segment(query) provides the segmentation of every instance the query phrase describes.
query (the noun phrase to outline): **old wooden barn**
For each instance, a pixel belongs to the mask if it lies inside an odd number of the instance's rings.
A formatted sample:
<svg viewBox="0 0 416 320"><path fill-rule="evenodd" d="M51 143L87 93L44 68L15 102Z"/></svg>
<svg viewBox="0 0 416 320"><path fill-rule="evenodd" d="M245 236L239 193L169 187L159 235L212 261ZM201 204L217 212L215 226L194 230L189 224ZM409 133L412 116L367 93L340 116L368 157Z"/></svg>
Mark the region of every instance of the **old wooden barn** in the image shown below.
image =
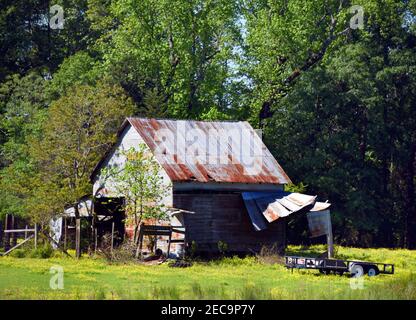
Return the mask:
<svg viewBox="0 0 416 320"><path fill-rule="evenodd" d="M285 247L285 217L291 213L305 209L310 210L315 204L315 197L284 192L283 187L290 179L248 122L217 121L213 122L180 120L166 120L135 118L127 118L118 133L118 141L97 165L91 177L94 185L93 195L100 200L116 197L121 199L124 195L115 195L113 185L104 183L100 173L102 168L108 166L122 166L124 160L119 151L145 144L160 164L160 173L169 188L169 194L164 200L165 204L173 210L169 224L184 227L185 243L189 246L192 242L200 253L218 253L218 243L226 243L228 252L239 253L257 252L264 246L276 245L280 250Z"/></svg>

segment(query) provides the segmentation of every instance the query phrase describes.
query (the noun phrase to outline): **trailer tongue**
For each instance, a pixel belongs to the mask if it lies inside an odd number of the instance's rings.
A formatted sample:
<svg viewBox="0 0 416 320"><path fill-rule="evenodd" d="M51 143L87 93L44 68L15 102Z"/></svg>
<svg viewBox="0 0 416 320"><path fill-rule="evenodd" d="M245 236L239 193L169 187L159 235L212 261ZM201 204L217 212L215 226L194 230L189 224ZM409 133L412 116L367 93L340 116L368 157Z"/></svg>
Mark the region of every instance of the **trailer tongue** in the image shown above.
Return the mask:
<svg viewBox="0 0 416 320"><path fill-rule="evenodd" d="M388 264L360 261L336 259L318 258L303 257L293 256L285 256L285 264L288 269L317 269L320 273L327 274L333 273L341 275L345 273L349 273L354 277L360 277L366 274L369 276L375 276L379 274L394 274L394 264Z"/></svg>

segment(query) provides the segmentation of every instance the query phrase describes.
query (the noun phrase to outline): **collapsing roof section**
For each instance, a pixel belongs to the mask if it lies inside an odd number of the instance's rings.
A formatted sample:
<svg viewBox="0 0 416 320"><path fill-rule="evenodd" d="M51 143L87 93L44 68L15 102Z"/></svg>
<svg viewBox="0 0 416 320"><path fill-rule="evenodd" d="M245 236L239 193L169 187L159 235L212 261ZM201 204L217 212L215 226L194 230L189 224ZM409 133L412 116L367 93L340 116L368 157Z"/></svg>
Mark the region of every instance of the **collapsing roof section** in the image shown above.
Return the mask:
<svg viewBox="0 0 416 320"><path fill-rule="evenodd" d="M129 123L140 135L173 182L204 182L251 183L284 184L291 182L289 178L248 122L237 122L225 121L217 122L178 120L163 120L139 118L128 118L123 127Z"/></svg>
<svg viewBox="0 0 416 320"><path fill-rule="evenodd" d="M298 193L293 193L281 191L276 191L272 192L243 192L242 195L249 216L256 231L267 229L268 224L280 218L285 217L293 213L296 213L312 211L320 211L329 208L330 204L328 203L316 202L316 196L305 195Z"/></svg>

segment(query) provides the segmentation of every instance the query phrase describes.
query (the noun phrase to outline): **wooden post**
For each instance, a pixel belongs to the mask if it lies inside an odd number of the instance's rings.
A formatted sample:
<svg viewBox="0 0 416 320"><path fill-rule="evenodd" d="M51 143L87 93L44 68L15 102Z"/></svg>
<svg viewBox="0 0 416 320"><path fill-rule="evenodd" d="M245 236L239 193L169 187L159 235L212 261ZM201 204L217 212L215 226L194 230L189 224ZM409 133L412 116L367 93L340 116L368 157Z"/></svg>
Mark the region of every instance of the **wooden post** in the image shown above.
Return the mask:
<svg viewBox="0 0 416 320"><path fill-rule="evenodd" d="M65 251L67 248L67 219L66 217L62 218L64 219L64 243L63 245Z"/></svg>
<svg viewBox="0 0 416 320"><path fill-rule="evenodd" d="M171 244L172 232L172 228L171 226L170 231L168 243L167 256L166 258L169 259L170 249Z"/></svg>
<svg viewBox="0 0 416 320"><path fill-rule="evenodd" d="M94 226L95 242L95 252L97 251L98 245L98 232L97 225Z"/></svg>
<svg viewBox="0 0 416 320"><path fill-rule="evenodd" d="M143 236L144 223L141 223L140 228L138 234L137 241L138 239L138 244L136 252L136 258L140 258L138 257L141 256L143 240L144 234Z"/></svg>
<svg viewBox="0 0 416 320"><path fill-rule="evenodd" d="M5 233L4 240L4 251L7 252L10 248L10 233ZM9 214L6 214L5 219L5 224L4 231L9 230Z"/></svg>
<svg viewBox="0 0 416 320"><path fill-rule="evenodd" d="M333 236L332 230L332 226L330 214L328 212L329 217L328 222L328 231L327 238L328 254L328 258L333 258L334 254Z"/></svg>
<svg viewBox="0 0 416 320"><path fill-rule="evenodd" d="M24 236L25 234L25 239L27 239L27 231L28 227L29 226L25 225L25 232Z"/></svg>
<svg viewBox="0 0 416 320"><path fill-rule="evenodd" d="M76 258L80 258L81 254L80 241L80 233L81 229L80 222L80 218L76 218L76 240L75 238L76 246Z"/></svg>
<svg viewBox="0 0 416 320"><path fill-rule="evenodd" d="M17 244L17 233L12 233L12 247L16 246ZM15 217L13 214L11 217L11 228L12 230L16 229L16 224Z"/></svg>
<svg viewBox="0 0 416 320"><path fill-rule="evenodd" d="M38 236L37 229L37 225L35 222L34 229L35 229L34 232L34 248L37 249L37 244Z"/></svg>
<svg viewBox="0 0 416 320"><path fill-rule="evenodd" d="M114 242L114 230L115 224L113 220L112 224L111 239L111 253L113 252Z"/></svg>
<svg viewBox="0 0 416 320"><path fill-rule="evenodd" d="M3 229L4 229L2 224L0 222L0 247L4 246L3 245L3 235L4 237L3 233Z"/></svg>

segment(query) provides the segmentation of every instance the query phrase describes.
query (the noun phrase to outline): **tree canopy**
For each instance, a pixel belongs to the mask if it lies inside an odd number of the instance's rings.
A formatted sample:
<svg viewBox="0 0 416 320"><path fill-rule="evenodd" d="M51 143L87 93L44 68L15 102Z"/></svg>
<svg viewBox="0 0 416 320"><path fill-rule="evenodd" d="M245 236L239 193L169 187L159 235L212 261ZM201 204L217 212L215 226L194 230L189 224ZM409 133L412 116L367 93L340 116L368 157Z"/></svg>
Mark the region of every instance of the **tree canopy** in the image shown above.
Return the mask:
<svg viewBox="0 0 416 320"><path fill-rule="evenodd" d="M61 28L50 27L52 2L39 0L10 1L0 3L0 209L0 213L29 214L45 222L48 215L69 205L91 190L89 175L94 165L113 141L118 126L125 115L211 120L249 120L253 126L263 129L266 143L293 181L306 187L305 192L316 195L333 203L335 240L351 245L369 245L416 248L416 74L416 0L310 0L58 0L53 3L63 7L64 20ZM311 241L301 231L307 226L300 217L297 223L290 224L289 241L300 243Z"/></svg>

